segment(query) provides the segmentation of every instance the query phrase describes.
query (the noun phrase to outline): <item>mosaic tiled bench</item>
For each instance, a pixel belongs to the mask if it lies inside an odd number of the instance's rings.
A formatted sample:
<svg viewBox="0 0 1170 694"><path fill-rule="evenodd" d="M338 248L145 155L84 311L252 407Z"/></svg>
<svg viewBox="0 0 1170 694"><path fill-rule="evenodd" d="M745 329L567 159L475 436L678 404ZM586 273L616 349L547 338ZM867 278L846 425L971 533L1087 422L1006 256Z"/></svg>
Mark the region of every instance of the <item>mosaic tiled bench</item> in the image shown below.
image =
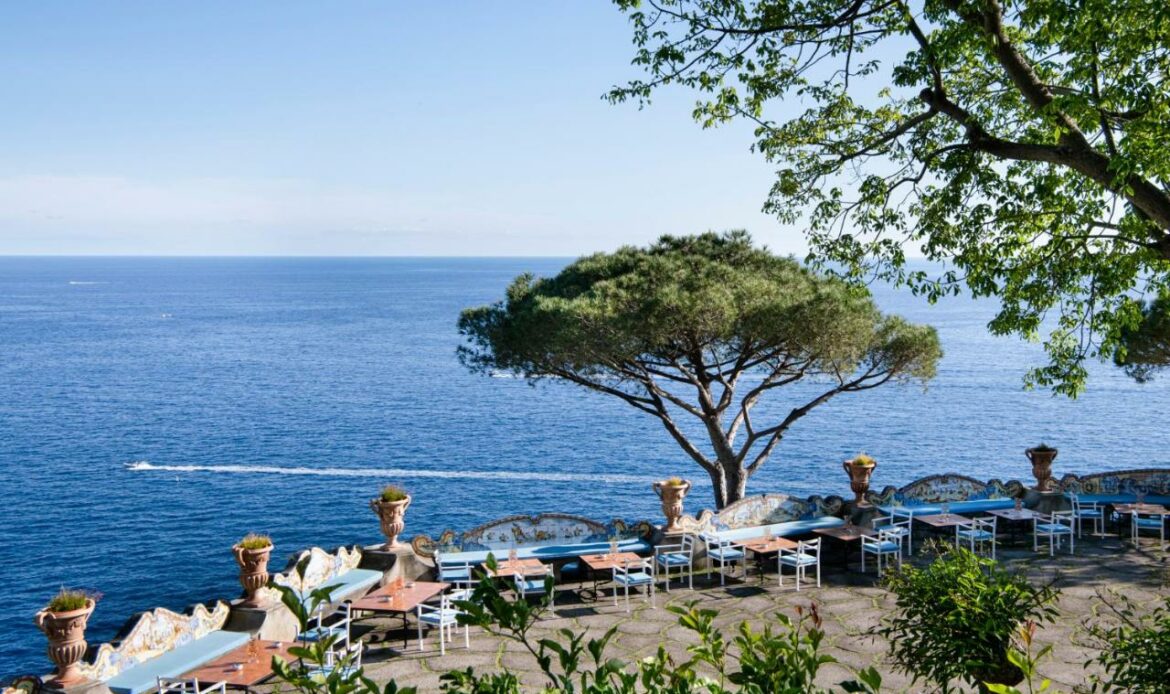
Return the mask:
<svg viewBox="0 0 1170 694"><path fill-rule="evenodd" d="M716 513L706 509L696 517L685 515L680 519L680 524L685 531L725 540L737 541L770 533L778 537L799 537L811 535L817 529L841 526L846 522L833 514L840 513L843 506L842 498L836 496L799 498L777 492L749 497L733 503Z"/></svg>
<svg viewBox="0 0 1170 694"><path fill-rule="evenodd" d="M1064 476L1059 482L1060 490L1067 495L1075 493L1083 501L1105 504L1131 503L1135 501L1139 492L1145 493L1144 501L1157 504L1170 504L1170 469L1138 469L1125 471L1098 473L1081 476L1070 474Z"/></svg>
<svg viewBox="0 0 1170 694"><path fill-rule="evenodd" d="M912 510L916 516L942 513L942 504L947 503L951 512L959 514L978 513L1013 507L1017 496L1022 496L1026 488L1020 481L1012 480L1005 483L995 479L984 482L963 475L953 474L944 474L925 477L900 488L888 486L879 493L870 492L866 499L885 513L899 507Z"/></svg>
<svg viewBox="0 0 1170 694"><path fill-rule="evenodd" d="M115 694L139 694L156 688L158 677L178 677L248 642L249 633L222 630L230 611L227 604L219 602L210 611L203 605L197 605L189 616L161 608L142 614L126 634L116 645L104 644L99 647L93 664L82 664L82 674L87 678L103 682Z"/></svg>
<svg viewBox="0 0 1170 694"><path fill-rule="evenodd" d="M316 546L301 553L292 560L285 572L273 576L272 582L295 589L301 597L303 603L309 603L309 594L318 587L333 587L330 600L335 603L363 595L381 582L383 575L381 571L357 568L362 558L361 550L356 547L349 549L341 546L334 555ZM306 560L303 580L294 567Z"/></svg>
<svg viewBox="0 0 1170 694"><path fill-rule="evenodd" d="M440 578L451 579L465 576L464 566L483 563L490 553L503 560L514 548L519 558L532 558L557 565L562 572L576 572L579 568L575 559L583 555L610 552L610 538L617 538L619 550L643 554L653 551L653 545L647 538L653 529L647 521L631 525L617 519L608 524L573 515L550 513L533 516L516 515L495 520L460 534L452 530L444 531L436 541L425 535L416 536L411 543L415 552L423 556L438 556Z"/></svg>

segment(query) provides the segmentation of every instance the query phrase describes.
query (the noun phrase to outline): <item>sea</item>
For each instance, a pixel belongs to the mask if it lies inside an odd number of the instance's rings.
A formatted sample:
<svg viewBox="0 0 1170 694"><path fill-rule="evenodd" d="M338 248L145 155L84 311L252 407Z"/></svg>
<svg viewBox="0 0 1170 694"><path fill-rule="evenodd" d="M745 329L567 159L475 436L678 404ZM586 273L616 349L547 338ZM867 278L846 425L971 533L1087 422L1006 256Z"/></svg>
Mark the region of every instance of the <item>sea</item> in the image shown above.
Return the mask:
<svg viewBox="0 0 1170 694"><path fill-rule="evenodd" d="M400 484L413 495L405 535L465 529L503 515L565 512L600 519L661 519L651 481L676 474L695 480L687 510L711 506L711 484L655 420L611 398L558 382L532 384L507 374L473 375L457 361L460 310L500 300L510 280L521 273L554 275L568 258L90 258L0 257L0 673L0 678L51 669L32 616L61 586L101 592L87 635L91 645L111 639L132 614L158 606L181 610L191 604L240 594L230 546L248 531L272 535L276 568L302 547L379 542L379 525L367 502L386 483ZM945 353L934 381L887 386L834 398L796 423L749 486L749 492L849 494L841 460L864 451L878 460L873 486L901 485L928 474L953 471L979 478L1030 479L1024 448L1044 442L1059 448L1056 475L1167 465L1170 377L1138 385L1110 365L1093 363L1088 389L1077 401L1023 388L1024 371L1044 361L1041 345L987 333L995 302L959 297L931 305L905 291L873 286L880 309L937 326ZM781 415L816 394L826 384L808 383L775 391L756 414L757 422Z"/></svg>

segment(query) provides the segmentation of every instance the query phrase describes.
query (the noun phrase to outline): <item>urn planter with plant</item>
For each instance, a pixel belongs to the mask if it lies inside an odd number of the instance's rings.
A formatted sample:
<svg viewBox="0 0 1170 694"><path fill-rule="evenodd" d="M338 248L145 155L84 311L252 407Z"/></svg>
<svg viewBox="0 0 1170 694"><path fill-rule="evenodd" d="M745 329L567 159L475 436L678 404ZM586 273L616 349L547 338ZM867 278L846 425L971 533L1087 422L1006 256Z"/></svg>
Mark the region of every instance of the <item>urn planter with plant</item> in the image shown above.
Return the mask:
<svg viewBox="0 0 1170 694"><path fill-rule="evenodd" d="M84 681L78 666L88 647L84 637L88 619L95 608L95 597L83 591L62 589L35 617L35 624L46 636L49 642L47 652L49 658L56 666L56 674L48 683L53 686L64 687Z"/></svg>
<svg viewBox="0 0 1170 694"><path fill-rule="evenodd" d="M865 500L865 495L869 489L871 477L876 465L876 460L864 453L862 453L849 460L843 462L843 468L850 478L850 487L855 496L854 507L866 507L870 504Z"/></svg>
<svg viewBox="0 0 1170 694"><path fill-rule="evenodd" d="M404 529L404 519L405 513L411 502L411 496L403 489L394 485L386 485L378 497L370 501L370 507L379 517L382 531L387 540L385 544L385 549L395 549L401 546L397 539Z"/></svg>
<svg viewBox="0 0 1170 694"><path fill-rule="evenodd" d="M247 607L258 607L261 603L259 590L267 585L269 576L267 568L273 546L270 536L250 533L233 546L233 552L239 568L239 580L246 593L243 605Z"/></svg>
<svg viewBox="0 0 1170 694"><path fill-rule="evenodd" d="M682 528L679 522L683 512L683 500L692 487L690 481L677 477L673 477L653 483L652 487L661 500L661 507L667 522L664 532L669 533L680 532Z"/></svg>
<svg viewBox="0 0 1170 694"><path fill-rule="evenodd" d="M1032 472L1037 481L1035 490L1041 492L1053 491L1056 482L1052 474L1052 464L1058 453L1057 449L1042 443L1038 446L1026 449L1025 454L1031 463L1032 467Z"/></svg>

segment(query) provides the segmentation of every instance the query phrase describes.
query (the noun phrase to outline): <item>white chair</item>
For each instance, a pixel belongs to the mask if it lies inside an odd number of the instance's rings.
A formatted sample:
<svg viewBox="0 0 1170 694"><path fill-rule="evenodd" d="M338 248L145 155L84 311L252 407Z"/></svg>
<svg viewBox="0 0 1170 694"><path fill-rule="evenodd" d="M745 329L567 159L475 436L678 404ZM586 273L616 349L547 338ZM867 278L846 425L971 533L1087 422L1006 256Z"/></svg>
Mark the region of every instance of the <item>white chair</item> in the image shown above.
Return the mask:
<svg viewBox="0 0 1170 694"><path fill-rule="evenodd" d="M336 671L344 677L350 676L362 667L362 659L363 645L359 640L346 645L338 645L329 649L326 653L326 660L324 664L312 667L306 674L311 677L317 676L326 677Z"/></svg>
<svg viewBox="0 0 1170 694"><path fill-rule="evenodd" d="M821 586L821 565L820 558L821 538L798 542L797 547L793 549L780 548L778 556L778 564L779 586L783 588L783 570L785 566L793 567L795 574L796 591L800 591L801 583L805 578L808 567L815 566L817 588Z"/></svg>
<svg viewBox="0 0 1170 694"><path fill-rule="evenodd" d="M963 521L956 525L955 547L958 548L965 544L972 553L978 554L980 546L990 545L990 558L994 560L996 555L997 519L994 515L988 518L980 518Z"/></svg>
<svg viewBox="0 0 1170 694"><path fill-rule="evenodd" d="M872 521L872 528L877 532L886 531L892 534L900 535L903 539L904 544L903 548L908 556L912 553L912 536L913 510L902 507L894 507L887 516L875 516Z"/></svg>
<svg viewBox="0 0 1170 694"><path fill-rule="evenodd" d="M472 580L472 563L464 561L445 561L442 557L442 553L436 549L434 555L434 559L438 581L443 582L454 583Z"/></svg>
<svg viewBox="0 0 1170 694"><path fill-rule="evenodd" d="M1160 545L1164 547L1166 541L1165 530L1165 517L1160 514L1145 514L1135 512L1131 514L1131 535L1132 541L1135 546L1139 543L1139 536L1140 532L1144 531L1158 534Z"/></svg>
<svg viewBox="0 0 1170 694"><path fill-rule="evenodd" d="M647 594L652 608L656 607L654 603L655 586L654 563L648 558L612 566L612 579L615 585L624 587L627 613L631 611L630 604L630 591L631 587L647 586ZM618 592L615 587L614 594L614 606L618 607Z"/></svg>
<svg viewBox="0 0 1170 694"><path fill-rule="evenodd" d="M325 612L326 605L319 606L315 618L316 625L299 634L298 640L308 642L314 642L322 640L328 637L335 637L335 644L347 645L350 643L352 620L351 604L347 602L342 606L335 610L327 616Z"/></svg>
<svg viewBox="0 0 1170 694"><path fill-rule="evenodd" d="M440 651L441 655L445 655L445 643L454 639L454 631L458 624L459 610L451 606L448 595L442 595L438 605L419 604L416 609L419 651L425 650L423 626L439 629ZM465 648L470 648L468 625L463 625L465 640Z"/></svg>
<svg viewBox="0 0 1170 694"><path fill-rule="evenodd" d="M546 578L552 574L552 567L545 564L543 573L535 574L527 574L520 572L516 572L513 577L515 588L521 599L526 599L531 595L543 595L546 591ZM550 605L555 606L555 588L549 592L550 600Z"/></svg>
<svg viewBox="0 0 1170 694"><path fill-rule="evenodd" d="M1072 509L1065 511L1056 511L1049 515L1037 513L1033 516L1034 536L1034 551L1039 551L1039 543L1041 538L1047 538L1049 546L1050 556L1054 556L1055 550L1067 536L1069 547L1069 553L1073 554L1075 547L1075 534L1074 530L1075 520Z"/></svg>
<svg viewBox="0 0 1170 694"><path fill-rule="evenodd" d="M214 692L221 694L226 694L226 683L222 681L214 683L201 683L196 679L185 680L183 679L158 677L157 682L158 694L210 694Z"/></svg>
<svg viewBox="0 0 1170 694"><path fill-rule="evenodd" d="M730 564L734 570L734 566L737 562L744 566L745 577L746 579L746 554L743 549L737 547L729 540L722 539L717 536L709 535L701 535L701 540L705 542L708 562L708 570L713 569L713 562L719 562L720 581L721 585L725 585L725 567Z"/></svg>
<svg viewBox="0 0 1170 694"><path fill-rule="evenodd" d="M1098 502L1084 502L1080 500L1078 495L1070 492L1069 496L1076 525L1078 537L1083 535L1083 525L1086 520L1091 520L1095 535L1104 535L1105 510Z"/></svg>
<svg viewBox="0 0 1170 694"><path fill-rule="evenodd" d="M658 545L655 549L654 563L656 571L660 570L666 572L665 589L669 593L671 580L671 569L677 567L679 571L679 578L681 582L683 570L687 571L689 588L693 590L693 580L694 538L689 534L684 534L678 543Z"/></svg>
<svg viewBox="0 0 1170 694"><path fill-rule="evenodd" d="M475 588L478 585L479 581L471 579L454 582L454 588L447 593L447 597L451 602L460 601L468 601L472 600Z"/></svg>
<svg viewBox="0 0 1170 694"><path fill-rule="evenodd" d="M861 549L862 571L865 573L866 555L871 554L875 556L877 561L877 573L882 574L883 557L895 556L899 568L902 563L902 544L903 538L901 534L884 531L879 531L876 537L868 535L861 535ZM886 563L888 567L890 561L887 557Z"/></svg>

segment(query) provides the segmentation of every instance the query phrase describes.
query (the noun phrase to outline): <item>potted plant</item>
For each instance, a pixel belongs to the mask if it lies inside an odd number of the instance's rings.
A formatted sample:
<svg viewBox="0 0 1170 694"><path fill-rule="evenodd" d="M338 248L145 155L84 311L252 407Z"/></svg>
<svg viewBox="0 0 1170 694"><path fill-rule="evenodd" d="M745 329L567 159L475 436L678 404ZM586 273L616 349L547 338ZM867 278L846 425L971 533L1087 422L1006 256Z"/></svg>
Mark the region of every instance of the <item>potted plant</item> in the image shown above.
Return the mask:
<svg viewBox="0 0 1170 694"><path fill-rule="evenodd" d="M399 547L398 537L404 529L404 515L411 502L411 497L406 491L396 485L388 485L382 489L379 497L370 501L370 508L379 516L382 531L387 539L385 549L395 549Z"/></svg>
<svg viewBox="0 0 1170 694"><path fill-rule="evenodd" d="M869 505L864 496L868 491L872 474L876 465L876 460L864 453L860 453L853 458L843 462L843 468L850 478L850 488L855 493L854 507L865 507Z"/></svg>
<svg viewBox="0 0 1170 694"><path fill-rule="evenodd" d="M56 686L63 687L81 682L85 678L80 674L79 664L87 649L87 643L84 638L87 622L95 607L96 597L84 591L63 589L52 598L46 607L35 614L35 625L44 632L49 641L48 656L56 664L56 675L49 681Z"/></svg>
<svg viewBox="0 0 1170 694"><path fill-rule="evenodd" d="M652 487L661 500L661 507L667 522L664 532L670 533L682 531L680 521L683 511L683 500L691 488L691 483L679 477L672 477L665 480L653 483Z"/></svg>
<svg viewBox="0 0 1170 694"><path fill-rule="evenodd" d="M270 537L266 535L249 533L233 546L233 552L239 568L239 580L245 591L245 599L242 605L248 607L257 607L261 604L259 593L260 589L267 585L269 576L267 567L273 547Z"/></svg>
<svg viewBox="0 0 1170 694"><path fill-rule="evenodd" d="M1025 453L1032 465L1032 471L1037 483L1034 489L1041 492L1050 491L1054 485L1055 481L1052 475L1052 464L1058 453L1057 449L1042 443L1038 446L1026 449Z"/></svg>

